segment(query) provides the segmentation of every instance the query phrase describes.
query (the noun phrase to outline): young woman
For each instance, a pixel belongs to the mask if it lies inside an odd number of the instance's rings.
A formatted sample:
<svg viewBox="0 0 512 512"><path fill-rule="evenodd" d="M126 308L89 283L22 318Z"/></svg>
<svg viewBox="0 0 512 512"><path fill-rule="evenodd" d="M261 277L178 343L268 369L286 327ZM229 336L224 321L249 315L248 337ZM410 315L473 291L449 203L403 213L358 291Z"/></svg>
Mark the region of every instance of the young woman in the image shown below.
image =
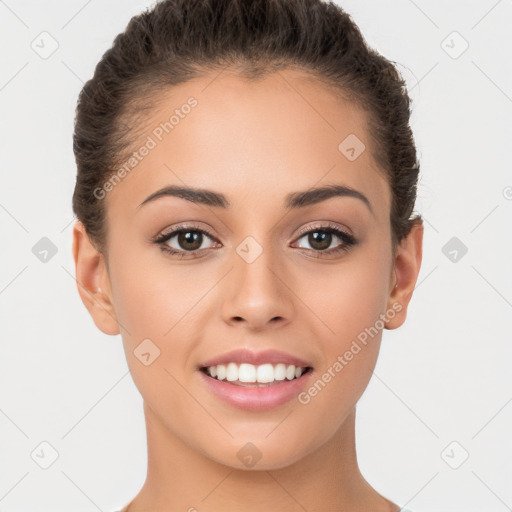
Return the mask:
<svg viewBox="0 0 512 512"><path fill-rule="evenodd" d="M354 438L356 406L373 373L384 329L394 329L403 324L421 265L423 228L420 215L413 215L419 166L409 122L410 108L404 81L390 62L368 47L352 19L336 4L312 0L164 0L133 19L102 58L79 96L73 145L78 169L73 205L76 216L73 245L78 291L99 330L109 335L121 334L130 372L143 398L147 431L148 471L144 486L122 512L205 511L341 511L396 512L401 508L372 488L358 469Z"/></svg>

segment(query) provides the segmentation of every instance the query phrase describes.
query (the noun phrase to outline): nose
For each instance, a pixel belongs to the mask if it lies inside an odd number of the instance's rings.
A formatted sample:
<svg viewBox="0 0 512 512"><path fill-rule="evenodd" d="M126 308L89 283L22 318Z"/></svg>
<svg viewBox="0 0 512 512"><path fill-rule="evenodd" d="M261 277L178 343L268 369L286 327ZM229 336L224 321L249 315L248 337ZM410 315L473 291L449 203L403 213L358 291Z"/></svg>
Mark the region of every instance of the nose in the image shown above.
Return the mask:
<svg viewBox="0 0 512 512"><path fill-rule="evenodd" d="M291 321L294 313L293 292L283 264L278 261L270 249L255 246L253 241L248 247L248 251L240 250L233 253L233 266L226 282L222 307L222 314L224 321L230 324L244 324L250 330L257 331L272 327L282 327ZM260 254L253 260L249 255L257 249Z"/></svg>

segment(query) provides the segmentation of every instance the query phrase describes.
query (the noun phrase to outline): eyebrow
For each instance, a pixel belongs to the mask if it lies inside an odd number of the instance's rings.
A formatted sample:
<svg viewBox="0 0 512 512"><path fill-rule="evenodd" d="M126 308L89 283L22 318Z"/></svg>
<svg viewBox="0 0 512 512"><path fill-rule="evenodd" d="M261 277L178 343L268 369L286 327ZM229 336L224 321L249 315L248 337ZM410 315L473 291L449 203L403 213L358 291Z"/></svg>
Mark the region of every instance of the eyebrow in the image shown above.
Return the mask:
<svg viewBox="0 0 512 512"><path fill-rule="evenodd" d="M305 191L295 192L288 194L285 199L285 207L289 209L296 209L301 208L319 203L333 197L352 197L360 200L365 204L372 214L374 214L372 206L368 198L362 193L350 187L339 185L330 185L322 187L310 189ZM139 208L146 204L156 200L160 198L169 196L181 198L197 204L228 209L232 206L224 194L205 189L194 188L172 185L170 185L156 191L146 198L138 207Z"/></svg>

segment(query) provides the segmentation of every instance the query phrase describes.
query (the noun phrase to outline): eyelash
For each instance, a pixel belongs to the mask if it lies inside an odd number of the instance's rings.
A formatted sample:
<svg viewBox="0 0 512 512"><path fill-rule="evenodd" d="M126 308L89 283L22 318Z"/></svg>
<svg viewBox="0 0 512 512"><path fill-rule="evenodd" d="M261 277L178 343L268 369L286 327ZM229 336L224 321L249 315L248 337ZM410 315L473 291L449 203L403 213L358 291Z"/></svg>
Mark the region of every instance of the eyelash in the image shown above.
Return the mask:
<svg viewBox="0 0 512 512"><path fill-rule="evenodd" d="M333 256L343 252L347 252L352 247L358 243L354 236L344 231L332 224L326 225L321 225L305 228L300 231L297 241L312 232L319 232L336 235L343 243L333 249L324 250L306 249L306 251L319 254L313 256L319 258L326 254ZM197 254L205 249L198 249L191 251L177 250L169 247L166 243L177 234L191 232L199 232L214 240L216 239L206 230L196 225L187 225L178 226L168 233L165 233L153 240L153 243L159 245L162 251L176 257L182 259L186 254L193 258L201 257Z"/></svg>

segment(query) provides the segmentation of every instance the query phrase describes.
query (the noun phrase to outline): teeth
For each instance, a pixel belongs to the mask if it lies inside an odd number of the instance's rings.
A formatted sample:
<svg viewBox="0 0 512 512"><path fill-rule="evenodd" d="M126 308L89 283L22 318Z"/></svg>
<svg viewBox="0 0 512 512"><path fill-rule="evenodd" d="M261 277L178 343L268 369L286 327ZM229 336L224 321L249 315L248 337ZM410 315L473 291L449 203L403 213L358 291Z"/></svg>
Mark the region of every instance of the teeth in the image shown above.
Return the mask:
<svg viewBox="0 0 512 512"><path fill-rule="evenodd" d="M238 379L242 382L256 382L257 378L259 379L259 375L257 369L254 365L246 364L241 364L238 370Z"/></svg>
<svg viewBox="0 0 512 512"><path fill-rule="evenodd" d="M218 380L224 380L226 377L226 367L223 365L217 365L216 369L217 377ZM210 370L211 367L207 369Z"/></svg>
<svg viewBox="0 0 512 512"><path fill-rule="evenodd" d="M230 363L227 365L226 372L226 379L231 382L234 381L238 380L238 369L236 364L234 363Z"/></svg>
<svg viewBox="0 0 512 512"><path fill-rule="evenodd" d="M242 383L271 383L275 381L292 380L301 376L305 371L306 367L296 367L292 365L279 364L273 365L269 363L256 366L251 364L245 363L238 365L233 362L226 365L211 366L206 369L207 374L219 380L226 380L230 382L238 381Z"/></svg>

